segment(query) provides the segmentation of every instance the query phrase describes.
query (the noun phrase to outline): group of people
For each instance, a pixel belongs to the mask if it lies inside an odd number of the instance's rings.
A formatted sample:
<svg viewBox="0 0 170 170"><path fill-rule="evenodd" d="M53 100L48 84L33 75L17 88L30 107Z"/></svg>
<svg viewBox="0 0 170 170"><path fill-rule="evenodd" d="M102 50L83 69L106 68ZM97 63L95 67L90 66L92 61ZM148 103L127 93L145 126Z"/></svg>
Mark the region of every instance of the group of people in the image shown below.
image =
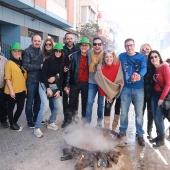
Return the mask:
<svg viewBox="0 0 170 170"><path fill-rule="evenodd" d="M107 50L103 51L103 42L101 38L97 37L93 39L92 45L87 37L83 37L75 46L72 33L66 33L64 46L60 43L55 44L51 38L47 38L44 42L41 50L40 46L42 41L40 36L36 34L32 37L30 46L23 51L19 43L14 43L10 50L12 58L8 61L1 53L0 58L0 93L2 97L0 97L0 121L3 127L9 127L13 130L22 131L22 127L18 124L18 120L22 112L25 104L25 111L28 128L34 128L34 134L38 137L42 137L41 124L44 123L43 118L50 110L50 115L47 124L47 129L57 130L56 119L61 104L59 99L62 97L62 101L64 118L62 126L63 129L73 122L77 122L78 109L79 103L79 96L81 93L81 121L85 124L90 124L92 119L93 107L94 101L97 93L97 126L101 127L104 114L104 127L110 129L110 124L115 132L120 120L119 135L123 138L126 134L128 126L128 115L130 104L134 104L135 116L136 134L139 145L144 146L145 142L143 136L144 132L143 127L143 119L146 106L147 104L147 131L150 141L154 147L158 147L164 144L165 132L163 110L161 106L170 89L170 69L168 64L162 60L160 53L152 49L149 44L143 44L140 49L140 53L135 51L135 41L130 38L125 40L124 45L126 52L121 53L118 57L114 51ZM111 109L115 100L114 120L111 125L110 119ZM157 133L157 138L152 138L152 133L153 122L155 122ZM14 113L15 104L17 104L17 108ZM7 120L7 115L9 122L9 126Z"/></svg>

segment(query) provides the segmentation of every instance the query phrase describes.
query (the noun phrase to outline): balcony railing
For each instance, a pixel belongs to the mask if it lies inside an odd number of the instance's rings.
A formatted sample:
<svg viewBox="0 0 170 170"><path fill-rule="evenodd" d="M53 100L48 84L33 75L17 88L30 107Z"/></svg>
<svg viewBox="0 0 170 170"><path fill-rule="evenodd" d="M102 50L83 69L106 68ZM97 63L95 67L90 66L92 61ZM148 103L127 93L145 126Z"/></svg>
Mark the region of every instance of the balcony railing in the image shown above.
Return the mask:
<svg viewBox="0 0 170 170"><path fill-rule="evenodd" d="M9 49L10 51L11 46L3 43L1 43L1 50L3 54L4 54L7 59L10 59L11 55Z"/></svg>

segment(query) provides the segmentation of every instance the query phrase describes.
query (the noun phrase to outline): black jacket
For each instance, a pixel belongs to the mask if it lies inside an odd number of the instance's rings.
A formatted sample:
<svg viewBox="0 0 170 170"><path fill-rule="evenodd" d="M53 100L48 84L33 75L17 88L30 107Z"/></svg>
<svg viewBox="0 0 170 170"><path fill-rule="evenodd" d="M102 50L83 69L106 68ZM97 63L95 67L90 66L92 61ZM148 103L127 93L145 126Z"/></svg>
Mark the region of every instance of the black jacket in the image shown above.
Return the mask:
<svg viewBox="0 0 170 170"><path fill-rule="evenodd" d="M81 51L76 51L78 52L74 52L71 56L71 60L69 65L69 69L66 79L66 87L70 87L70 85L76 85L78 82L78 76L80 64L81 55Z"/></svg>
<svg viewBox="0 0 170 170"><path fill-rule="evenodd" d="M61 92L62 92L61 87L62 87L63 79L63 70L64 70L62 62L60 58L56 58L55 56L54 61L51 57L49 58L44 61L42 70L41 75L40 82L44 83L47 89L48 87L49 89L49 84L50 84L56 84L58 86L58 90ZM56 78L54 82L50 83L48 81L48 80L50 77L54 77Z"/></svg>
<svg viewBox="0 0 170 170"><path fill-rule="evenodd" d="M79 49L76 45L73 44L73 48L69 49L65 44L63 48L65 49L64 58L64 66L69 66L70 62L69 57L68 56L73 53L80 50ZM66 87L66 83L67 73L64 73L63 88Z"/></svg>
<svg viewBox="0 0 170 170"><path fill-rule="evenodd" d="M154 87L153 74L154 76L154 69L152 68L153 69L149 69L147 66L147 72L144 77L144 96L147 100L151 99Z"/></svg>
<svg viewBox="0 0 170 170"><path fill-rule="evenodd" d="M31 45L26 49L25 50L23 58L23 67L24 67L28 74L27 78L27 82L39 82L41 69L41 65L43 62L42 52L41 49L37 49L33 48L33 46Z"/></svg>

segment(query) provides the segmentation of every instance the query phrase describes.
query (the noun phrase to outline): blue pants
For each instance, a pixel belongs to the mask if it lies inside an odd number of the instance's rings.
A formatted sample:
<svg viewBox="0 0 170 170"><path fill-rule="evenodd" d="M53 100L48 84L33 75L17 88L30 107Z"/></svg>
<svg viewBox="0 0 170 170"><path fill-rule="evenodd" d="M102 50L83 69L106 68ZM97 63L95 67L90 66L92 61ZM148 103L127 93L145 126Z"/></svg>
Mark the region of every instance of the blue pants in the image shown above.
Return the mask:
<svg viewBox="0 0 170 170"><path fill-rule="evenodd" d="M135 118L136 130L138 134L138 137L143 137L144 132L143 129L143 113L144 95L144 89L133 89L124 87L122 92L121 95L121 112L120 121L120 125L119 129L121 133L126 134L127 129L128 125L128 114L130 105L132 101L133 101L135 112Z"/></svg>
<svg viewBox="0 0 170 170"><path fill-rule="evenodd" d="M95 97L98 92L98 104L97 115L98 117L97 121L99 121L97 122L102 121L103 117L104 103L104 98L100 93L98 89L98 85L97 84L93 84L89 83L88 92L88 97L86 111L86 119L89 124L91 121L92 113L92 109Z"/></svg>
<svg viewBox="0 0 170 170"><path fill-rule="evenodd" d="M25 110L27 122L32 122L30 121L36 122L37 117L40 107L40 102L41 104L38 90L39 84L39 82L28 82L26 83L27 87L27 97Z"/></svg>
<svg viewBox="0 0 170 170"><path fill-rule="evenodd" d="M154 95L154 92L151 100L152 112L156 127L157 132L161 135L165 133L164 121L164 117L163 110L161 106L158 106L158 102L159 98L158 96Z"/></svg>

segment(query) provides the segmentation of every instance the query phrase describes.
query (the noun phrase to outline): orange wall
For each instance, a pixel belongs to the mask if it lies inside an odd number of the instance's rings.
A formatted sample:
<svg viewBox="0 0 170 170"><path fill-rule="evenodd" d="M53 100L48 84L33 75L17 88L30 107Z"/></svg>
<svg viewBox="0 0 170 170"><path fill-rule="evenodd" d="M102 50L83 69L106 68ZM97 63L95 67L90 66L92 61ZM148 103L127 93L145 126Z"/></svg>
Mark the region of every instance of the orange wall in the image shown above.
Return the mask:
<svg viewBox="0 0 170 170"><path fill-rule="evenodd" d="M74 23L74 5L75 5L73 0L68 0L66 1L67 13L67 18L68 22L75 24Z"/></svg>
<svg viewBox="0 0 170 170"><path fill-rule="evenodd" d="M31 1L38 5L44 8L46 8L46 0L33 0Z"/></svg>

